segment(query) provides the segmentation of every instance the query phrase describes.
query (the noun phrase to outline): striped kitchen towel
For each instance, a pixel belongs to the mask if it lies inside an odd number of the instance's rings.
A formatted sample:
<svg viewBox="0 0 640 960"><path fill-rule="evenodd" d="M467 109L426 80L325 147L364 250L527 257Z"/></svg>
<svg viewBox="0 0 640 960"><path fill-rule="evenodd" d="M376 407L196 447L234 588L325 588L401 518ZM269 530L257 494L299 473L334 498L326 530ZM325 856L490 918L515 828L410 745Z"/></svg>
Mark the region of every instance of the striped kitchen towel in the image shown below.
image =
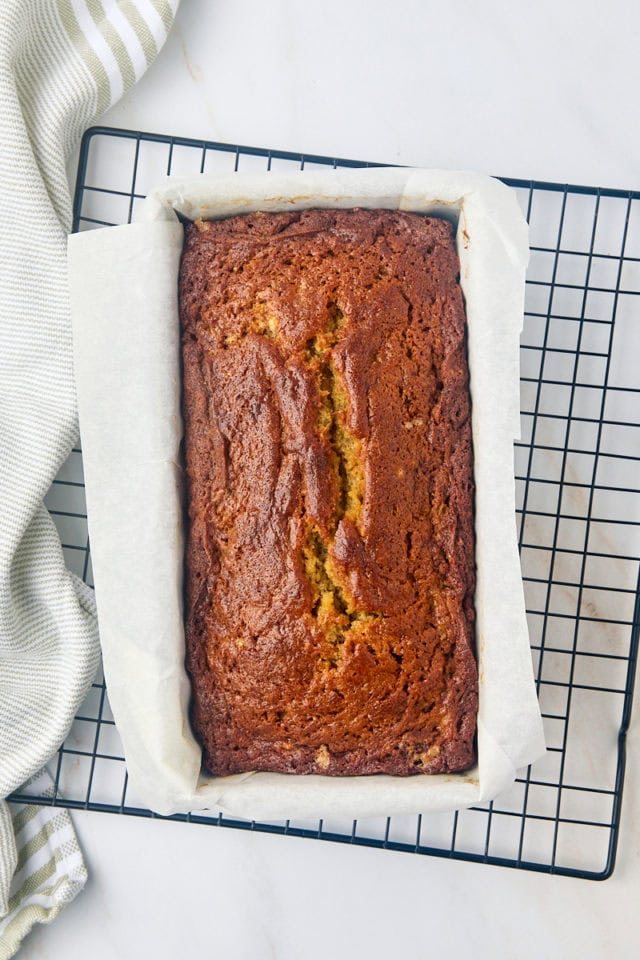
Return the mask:
<svg viewBox="0 0 640 960"><path fill-rule="evenodd" d="M0 957L7 958L13 956L26 934L36 922L50 923L65 905L75 898L86 882L87 874L68 811L46 806L0 803L0 830L4 839L0 846L0 918ZM51 796L53 788L51 779L44 770L29 782L28 789L42 796Z"/></svg>
<svg viewBox="0 0 640 960"><path fill-rule="evenodd" d="M6 797L42 768L63 740L96 671L100 652L93 592L65 568L60 542L43 500L57 472L78 439L66 270L66 237L71 225L71 204L65 164L85 127L135 83L163 46L179 0L0 0L0 230L3 243L0 264L0 613L0 798ZM51 919L54 913L38 903L23 906L41 867L42 848L34 853L31 830L38 828L38 837L56 838L66 815L41 809L38 822L16 831L7 806L0 800L0 917L22 935L36 920ZM64 855L55 868L70 864L69 882L56 885L58 904L72 898L82 885L84 875ZM22 884L10 893L10 876L18 870ZM12 955L2 940L0 959Z"/></svg>

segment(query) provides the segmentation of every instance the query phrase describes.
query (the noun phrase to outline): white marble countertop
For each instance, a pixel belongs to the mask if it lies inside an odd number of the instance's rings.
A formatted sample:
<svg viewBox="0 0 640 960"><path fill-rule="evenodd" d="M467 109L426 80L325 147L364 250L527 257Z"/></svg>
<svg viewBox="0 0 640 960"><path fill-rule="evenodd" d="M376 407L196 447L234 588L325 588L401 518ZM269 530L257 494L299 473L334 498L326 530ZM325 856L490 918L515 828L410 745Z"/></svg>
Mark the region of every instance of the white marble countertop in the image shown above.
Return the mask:
<svg viewBox="0 0 640 960"><path fill-rule="evenodd" d="M494 174L621 187L639 187L640 143L636 100L640 10L634 3L542 0L528 5L498 1L433 3L428 0L272 0L185 0L163 54L134 91L101 120L106 125L383 162L474 169ZM640 730L638 704L628 743L628 764L617 867L611 880L598 883L325 843L93 813L73 815L91 874L86 890L50 927L36 929L19 954L27 960L152 958L162 960L185 956L290 960L324 958L425 957L437 949L449 956L528 958L625 958L639 955L640 937L635 917L640 886Z"/></svg>

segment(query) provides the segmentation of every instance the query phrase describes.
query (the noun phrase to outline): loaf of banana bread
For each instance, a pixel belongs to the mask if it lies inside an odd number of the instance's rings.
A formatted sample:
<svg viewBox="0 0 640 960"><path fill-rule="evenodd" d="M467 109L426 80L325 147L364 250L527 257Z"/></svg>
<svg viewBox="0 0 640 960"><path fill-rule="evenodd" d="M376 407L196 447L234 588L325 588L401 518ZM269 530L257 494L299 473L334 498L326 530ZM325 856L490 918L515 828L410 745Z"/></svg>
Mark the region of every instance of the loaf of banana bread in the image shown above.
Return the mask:
<svg viewBox="0 0 640 960"><path fill-rule="evenodd" d="M258 771L333 775L441 773L465 770L473 763L478 698L474 638L473 468L464 302L458 279L459 263L449 221L390 210L311 210L251 215L186 225L179 296L183 341L183 403L188 501L185 603L186 661L192 684L192 726L203 747L203 763L213 775Z"/></svg>

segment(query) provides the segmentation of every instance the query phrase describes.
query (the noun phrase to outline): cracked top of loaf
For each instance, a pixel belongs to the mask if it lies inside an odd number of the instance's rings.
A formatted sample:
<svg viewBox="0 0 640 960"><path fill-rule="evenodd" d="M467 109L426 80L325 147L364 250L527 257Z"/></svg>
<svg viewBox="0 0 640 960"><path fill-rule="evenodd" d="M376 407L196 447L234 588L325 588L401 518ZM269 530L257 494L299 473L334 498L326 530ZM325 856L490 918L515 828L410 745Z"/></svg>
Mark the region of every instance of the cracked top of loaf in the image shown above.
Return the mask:
<svg viewBox="0 0 640 960"><path fill-rule="evenodd" d="M189 517L186 556L186 661L192 684L192 722L210 772L221 775L252 770L333 775L438 773L464 770L473 764L477 706L477 673L473 647L474 596L473 471L464 304L458 280L459 264L449 222L391 210L313 210L251 215L186 225L179 294L183 341L183 400Z"/></svg>

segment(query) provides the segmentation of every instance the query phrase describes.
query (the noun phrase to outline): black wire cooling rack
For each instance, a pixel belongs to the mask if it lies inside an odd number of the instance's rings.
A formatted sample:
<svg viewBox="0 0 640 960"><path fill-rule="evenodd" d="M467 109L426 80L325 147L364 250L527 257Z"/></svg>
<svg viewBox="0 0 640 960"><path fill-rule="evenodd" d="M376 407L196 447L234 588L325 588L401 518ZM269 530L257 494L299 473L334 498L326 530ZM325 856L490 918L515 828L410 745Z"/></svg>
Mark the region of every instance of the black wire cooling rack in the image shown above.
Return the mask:
<svg viewBox="0 0 640 960"><path fill-rule="evenodd" d="M504 179L514 189L530 224L531 261L527 280L526 313L521 352L522 440L516 444L517 520L533 659L548 748L545 757L521 772L512 787L489 804L454 813L347 821L248 822L219 815L182 815L172 819L349 843L602 880L614 870L625 765L625 737L630 718L640 622L640 507L638 475L640 456L640 376L636 360L640 313L640 192ZM95 127L86 133L81 147L74 205L74 231L129 222L146 193L166 174L370 165L361 162ZM135 797L128 781L122 749L101 675L94 684L52 768L56 790L45 802L66 807L154 817ZM53 485L46 501L59 529L69 567L92 584L81 452L75 449ZM12 799L43 803L42 798L22 792Z"/></svg>

